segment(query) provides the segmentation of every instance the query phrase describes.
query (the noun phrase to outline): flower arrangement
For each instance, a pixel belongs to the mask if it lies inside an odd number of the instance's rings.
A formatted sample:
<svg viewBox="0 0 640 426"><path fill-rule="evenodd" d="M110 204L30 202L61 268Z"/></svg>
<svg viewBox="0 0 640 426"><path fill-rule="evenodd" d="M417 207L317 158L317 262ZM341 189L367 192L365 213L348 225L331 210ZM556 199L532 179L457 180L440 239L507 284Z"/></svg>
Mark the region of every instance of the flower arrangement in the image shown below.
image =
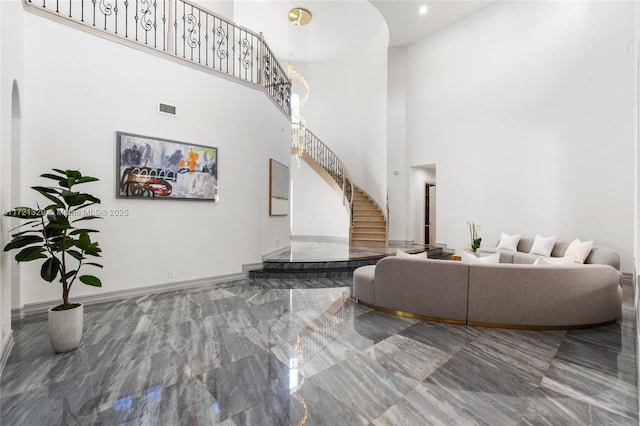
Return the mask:
<svg viewBox="0 0 640 426"><path fill-rule="evenodd" d="M478 232L480 228L480 226L473 222L468 222L469 230L471 239L471 243L470 247L473 253L477 253L476 252L480 247L482 238L478 236Z"/></svg>

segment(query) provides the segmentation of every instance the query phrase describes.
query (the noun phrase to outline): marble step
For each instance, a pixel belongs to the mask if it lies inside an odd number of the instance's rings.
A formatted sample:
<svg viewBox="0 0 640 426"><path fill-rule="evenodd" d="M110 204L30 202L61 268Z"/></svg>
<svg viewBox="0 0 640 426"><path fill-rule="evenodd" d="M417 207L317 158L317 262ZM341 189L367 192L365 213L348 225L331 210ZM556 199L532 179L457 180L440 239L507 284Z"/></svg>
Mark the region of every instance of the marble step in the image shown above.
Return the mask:
<svg viewBox="0 0 640 426"><path fill-rule="evenodd" d="M347 278L352 277L354 270L361 266L377 264L376 263L386 255L381 255L368 258L362 258L350 260L322 261L264 261L262 269L250 271L249 278L279 278L283 279L308 278ZM443 249L440 247L427 248L428 258L449 258L443 257Z"/></svg>

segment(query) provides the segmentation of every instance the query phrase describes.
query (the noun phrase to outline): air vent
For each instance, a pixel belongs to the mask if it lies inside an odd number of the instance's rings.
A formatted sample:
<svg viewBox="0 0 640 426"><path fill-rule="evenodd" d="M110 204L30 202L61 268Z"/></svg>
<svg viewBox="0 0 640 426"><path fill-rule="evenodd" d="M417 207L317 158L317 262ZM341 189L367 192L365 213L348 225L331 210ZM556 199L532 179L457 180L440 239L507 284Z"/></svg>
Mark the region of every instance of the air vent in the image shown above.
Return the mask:
<svg viewBox="0 0 640 426"><path fill-rule="evenodd" d="M174 116L176 116L176 106L171 105L160 102L158 104L158 113L163 114Z"/></svg>

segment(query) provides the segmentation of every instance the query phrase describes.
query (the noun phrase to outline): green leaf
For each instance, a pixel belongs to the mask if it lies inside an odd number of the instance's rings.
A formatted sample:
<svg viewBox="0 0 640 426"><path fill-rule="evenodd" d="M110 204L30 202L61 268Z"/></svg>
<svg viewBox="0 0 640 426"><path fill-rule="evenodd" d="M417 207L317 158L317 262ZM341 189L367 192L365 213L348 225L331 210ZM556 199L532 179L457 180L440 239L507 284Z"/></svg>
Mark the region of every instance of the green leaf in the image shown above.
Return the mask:
<svg viewBox="0 0 640 426"><path fill-rule="evenodd" d="M82 250L87 250L91 245L91 241L89 235L85 232L81 232L78 241L76 245Z"/></svg>
<svg viewBox="0 0 640 426"><path fill-rule="evenodd" d="M69 178L71 179L71 178L75 181L76 179L80 179L82 176L79 170L65 170L64 174Z"/></svg>
<svg viewBox="0 0 640 426"><path fill-rule="evenodd" d="M101 200L98 198L92 195L84 193L80 194L85 197L87 200L92 202L92 204L97 204L101 203Z"/></svg>
<svg viewBox="0 0 640 426"><path fill-rule="evenodd" d="M75 270L67 272L64 276L62 276L59 280L60 283L64 283L75 275L77 271Z"/></svg>
<svg viewBox="0 0 640 426"><path fill-rule="evenodd" d="M88 176L85 176L78 178L77 181L78 184L83 183L98 181L99 181L99 179L94 177Z"/></svg>
<svg viewBox="0 0 640 426"><path fill-rule="evenodd" d="M55 223L51 223L47 225L46 224L46 229L49 230L64 230L71 229L71 226L68 224L61 224Z"/></svg>
<svg viewBox="0 0 640 426"><path fill-rule="evenodd" d="M97 287L101 287L101 283L100 279L94 276L90 275L84 275L79 277L80 281L85 284Z"/></svg>
<svg viewBox="0 0 640 426"><path fill-rule="evenodd" d="M66 178L63 176L61 176L48 173L46 173L39 176L41 177L58 181Z"/></svg>
<svg viewBox="0 0 640 426"><path fill-rule="evenodd" d="M71 250L69 249L65 252L70 255L74 258L80 261L81 260L83 260L83 254L76 250Z"/></svg>
<svg viewBox="0 0 640 426"><path fill-rule="evenodd" d="M57 169L56 168L52 169L52 170L62 175L66 176L66 172L64 170L60 169Z"/></svg>
<svg viewBox="0 0 640 426"><path fill-rule="evenodd" d="M8 251L14 249L21 248L31 244L43 242L45 240L41 236L35 235L24 235L22 236L14 237L12 241L11 241L4 247L3 251Z"/></svg>
<svg viewBox="0 0 640 426"><path fill-rule="evenodd" d="M25 230L27 231L22 231L17 233L11 234L12 238L14 238L25 235L35 233L39 235L41 234L40 230ZM29 224L27 223L24 224L20 226L23 226Z"/></svg>
<svg viewBox="0 0 640 426"><path fill-rule="evenodd" d="M26 262L48 257L44 254L45 248L38 246L30 246L32 247L27 247L22 250L15 256L15 260L19 262Z"/></svg>
<svg viewBox="0 0 640 426"><path fill-rule="evenodd" d="M87 201L86 197L84 195L77 193L68 193L70 194L63 195L64 201L70 206L77 206L81 205Z"/></svg>
<svg viewBox="0 0 640 426"><path fill-rule="evenodd" d="M57 194L58 196L59 192L51 188L35 186L31 188L33 189L54 203L57 207L61 208L65 208L64 202L56 196L51 194Z"/></svg>
<svg viewBox="0 0 640 426"><path fill-rule="evenodd" d="M85 250L85 254L88 255L90 255L96 257L100 257L101 250L98 246L98 244L97 242L93 242L90 247Z"/></svg>
<svg viewBox="0 0 640 426"><path fill-rule="evenodd" d="M83 265L89 265L101 268L103 268L103 265L97 263L91 262L85 262L87 263L83 263Z"/></svg>
<svg viewBox="0 0 640 426"><path fill-rule="evenodd" d="M79 221L97 219L103 219L103 217L94 215L90 215L86 216L82 216L81 218L71 221L74 223Z"/></svg>
<svg viewBox="0 0 640 426"><path fill-rule="evenodd" d="M70 235L76 235L84 232L89 233L99 233L100 231L92 229L75 229L68 234Z"/></svg>
<svg viewBox="0 0 640 426"><path fill-rule="evenodd" d="M48 282L52 282L56 277L59 273L61 264L59 260L55 257L51 257L46 260L42 265L41 270L41 276L44 280Z"/></svg>

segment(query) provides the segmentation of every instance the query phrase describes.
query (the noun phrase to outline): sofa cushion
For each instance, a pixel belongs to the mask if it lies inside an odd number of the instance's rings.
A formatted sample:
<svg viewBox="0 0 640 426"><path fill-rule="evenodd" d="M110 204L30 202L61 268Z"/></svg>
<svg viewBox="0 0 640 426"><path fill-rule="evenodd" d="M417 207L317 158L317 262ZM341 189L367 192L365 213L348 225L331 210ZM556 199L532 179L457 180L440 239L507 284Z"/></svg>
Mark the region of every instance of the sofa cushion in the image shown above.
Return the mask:
<svg viewBox="0 0 640 426"><path fill-rule="evenodd" d="M544 256L550 256L551 254L557 238L556 236L547 237L543 237L539 235L536 235L533 245L529 252L529 253Z"/></svg>
<svg viewBox="0 0 640 426"><path fill-rule="evenodd" d="M556 257L558 258L550 257L542 257L538 259L532 264L537 265L555 265L559 266L580 264L575 258L571 257Z"/></svg>
<svg viewBox="0 0 640 426"><path fill-rule="evenodd" d="M509 235L502 232L500 240L498 244L497 249L502 250L512 251L516 251L518 247L518 243L522 234Z"/></svg>
<svg viewBox="0 0 640 426"><path fill-rule="evenodd" d="M466 251L462 251L462 261L468 263L473 264L477 263L496 264L500 263L500 253L498 252L493 253L480 256L475 255Z"/></svg>
<svg viewBox="0 0 640 426"><path fill-rule="evenodd" d="M576 258L579 263L584 263L590 253L593 246L593 241L581 242L578 238L570 244L564 254L564 257L569 257Z"/></svg>
<svg viewBox="0 0 640 426"><path fill-rule="evenodd" d="M417 259L427 259L427 253L426 251L419 253L415 254L411 254L398 249L396 253L396 256L400 258Z"/></svg>
<svg viewBox="0 0 640 426"><path fill-rule="evenodd" d="M542 256L528 253L522 253L518 252L514 254L513 261L512 263L517 264L532 264Z"/></svg>

